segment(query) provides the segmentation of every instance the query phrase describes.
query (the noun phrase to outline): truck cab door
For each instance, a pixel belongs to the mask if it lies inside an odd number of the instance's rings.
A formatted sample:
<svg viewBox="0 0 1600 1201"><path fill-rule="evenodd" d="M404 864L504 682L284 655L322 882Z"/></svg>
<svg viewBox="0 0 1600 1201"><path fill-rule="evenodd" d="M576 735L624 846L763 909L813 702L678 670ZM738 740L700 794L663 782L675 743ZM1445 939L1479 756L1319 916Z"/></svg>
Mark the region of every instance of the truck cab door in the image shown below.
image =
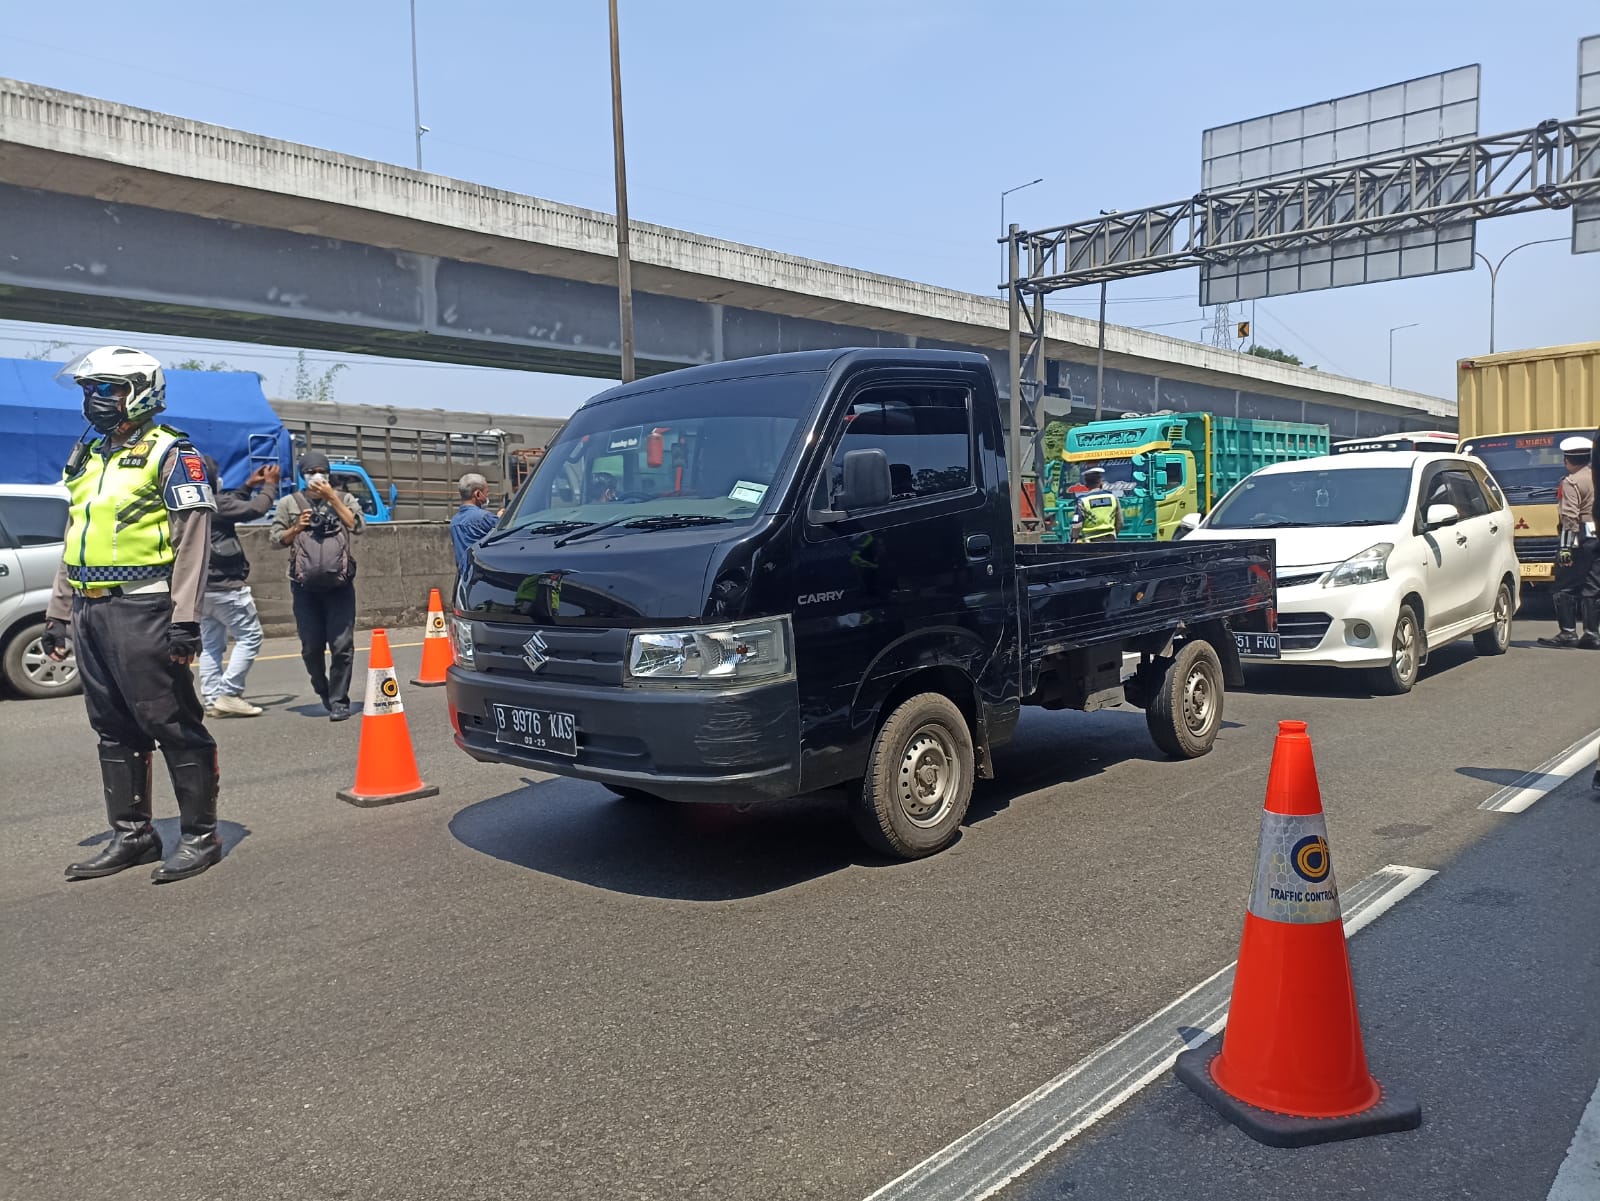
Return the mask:
<svg viewBox="0 0 1600 1201"><path fill-rule="evenodd" d="M874 728L862 715L872 713L890 689L918 667L955 664L978 680L986 672L1014 618L1007 618L1005 583L1013 575L1008 503L1004 480L992 481L995 433L974 407L993 398L942 375L919 381L917 372L896 370L870 372L846 386L842 428L837 425L809 489L807 518L794 524L795 629L802 715L802 786L809 791L861 775ZM845 456L856 451L882 452L888 463L888 496L857 508L844 486Z"/></svg>
<svg viewBox="0 0 1600 1201"><path fill-rule="evenodd" d="M1156 498L1156 513L1157 539L1170 542L1183 517L1198 510L1198 496L1194 455L1190 451L1153 454L1153 492Z"/></svg>

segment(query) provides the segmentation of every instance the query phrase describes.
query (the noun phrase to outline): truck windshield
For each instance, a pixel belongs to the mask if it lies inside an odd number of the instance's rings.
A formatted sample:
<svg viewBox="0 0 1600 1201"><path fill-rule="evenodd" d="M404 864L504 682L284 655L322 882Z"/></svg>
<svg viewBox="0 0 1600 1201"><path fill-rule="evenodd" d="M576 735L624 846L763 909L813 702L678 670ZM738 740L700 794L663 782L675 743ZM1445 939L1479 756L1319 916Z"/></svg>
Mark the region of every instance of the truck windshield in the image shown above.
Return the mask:
<svg viewBox="0 0 1600 1201"><path fill-rule="evenodd" d="M813 372L692 384L620 397L586 406L573 416L543 457L502 530L561 534L600 522L625 526L637 518L644 529L675 524L667 519L718 523L749 520L760 511L791 460L797 433L816 404L824 377Z"/></svg>
<svg viewBox="0 0 1600 1201"><path fill-rule="evenodd" d="M1101 486L1119 497L1131 496L1135 489L1133 461L1128 458L1101 462L1067 462L1063 464L1062 488L1069 490L1076 486L1083 490L1088 490L1082 479L1084 471L1097 466L1103 468L1105 473Z"/></svg>
<svg viewBox="0 0 1600 1201"><path fill-rule="evenodd" d="M1237 486L1216 508L1204 524L1208 529L1256 529L1393 524L1403 519L1410 493L1412 473L1409 467L1256 473Z"/></svg>
<svg viewBox="0 0 1600 1201"><path fill-rule="evenodd" d="M1553 502L1556 498L1556 490L1566 472L1559 444L1566 438L1579 435L1588 436L1590 431L1574 429L1522 434L1495 435L1469 439L1462 443L1462 451L1472 455L1484 463L1512 502L1547 499Z"/></svg>

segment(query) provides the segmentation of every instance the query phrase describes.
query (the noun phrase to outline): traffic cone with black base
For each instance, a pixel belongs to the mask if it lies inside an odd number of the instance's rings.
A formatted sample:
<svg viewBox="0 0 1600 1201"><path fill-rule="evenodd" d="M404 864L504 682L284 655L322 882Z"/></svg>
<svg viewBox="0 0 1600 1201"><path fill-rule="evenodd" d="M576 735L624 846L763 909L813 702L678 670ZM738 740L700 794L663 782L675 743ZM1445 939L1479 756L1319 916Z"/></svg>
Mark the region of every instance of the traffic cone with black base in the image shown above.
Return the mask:
<svg viewBox="0 0 1600 1201"><path fill-rule="evenodd" d="M1309 737L1304 722L1281 721L1268 781L1253 891L1248 904L1227 1024L1221 1036L1178 1056L1175 1071L1180 1079L1221 1114L1256 1140L1273 1146L1294 1147L1417 1128L1421 1122L1420 1103L1387 1090L1370 1075L1365 1056L1340 907Z"/></svg>
<svg viewBox="0 0 1600 1201"><path fill-rule="evenodd" d="M373 807L437 795L440 789L421 782L385 629L372 630L367 687L363 709L355 782L351 789L337 792L339 798L359 807Z"/></svg>
<svg viewBox="0 0 1600 1201"><path fill-rule="evenodd" d="M414 685L426 687L443 686L446 682L447 669L454 664L453 650L449 639L439 590L435 588L430 591L429 605L419 675L410 682Z"/></svg>

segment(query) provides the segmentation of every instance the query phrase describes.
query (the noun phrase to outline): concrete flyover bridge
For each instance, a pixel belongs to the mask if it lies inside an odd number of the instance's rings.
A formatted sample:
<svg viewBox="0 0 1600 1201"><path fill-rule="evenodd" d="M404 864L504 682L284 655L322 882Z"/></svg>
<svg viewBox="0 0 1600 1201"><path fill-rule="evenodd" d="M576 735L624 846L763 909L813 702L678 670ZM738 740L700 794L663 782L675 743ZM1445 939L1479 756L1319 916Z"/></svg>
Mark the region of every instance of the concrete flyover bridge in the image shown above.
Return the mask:
<svg viewBox="0 0 1600 1201"><path fill-rule="evenodd" d="M0 81L0 317L525 369L616 377L619 351L613 218L606 214L11 80ZM636 222L633 233L637 357L642 373L778 351L857 345L980 348L1003 368L1009 316L1002 301ZM1454 402L1290 366L1114 325L1107 332L1107 410L1198 409L1248 416L1325 421L1340 435L1455 425ZM1094 321L1057 313L1048 327L1054 414L1093 392Z"/></svg>

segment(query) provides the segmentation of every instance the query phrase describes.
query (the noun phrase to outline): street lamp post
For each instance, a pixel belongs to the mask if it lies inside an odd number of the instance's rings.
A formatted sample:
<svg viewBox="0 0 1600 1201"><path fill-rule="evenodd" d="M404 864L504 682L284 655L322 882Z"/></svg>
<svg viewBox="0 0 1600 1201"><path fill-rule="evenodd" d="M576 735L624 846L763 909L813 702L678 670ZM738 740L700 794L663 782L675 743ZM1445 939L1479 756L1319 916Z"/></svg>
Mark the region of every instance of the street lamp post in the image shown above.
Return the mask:
<svg viewBox="0 0 1600 1201"><path fill-rule="evenodd" d="M422 138L427 129L420 121L420 100L416 22L416 0L410 0L411 57L414 111L414 127L416 162L417 169L421 171L423 166L422 151Z"/></svg>
<svg viewBox="0 0 1600 1201"><path fill-rule="evenodd" d="M1513 247L1502 256L1497 263L1492 263L1482 252L1475 252L1475 257L1482 260L1489 267L1491 284L1490 293L1489 352L1495 353L1495 311L1496 290L1498 271L1511 256L1519 250L1530 246L1558 242L1567 242L1567 237L1542 239L1523 243Z"/></svg>
<svg viewBox="0 0 1600 1201"><path fill-rule="evenodd" d="M1418 326L1421 323L1409 323L1389 328L1389 352L1388 375L1388 383L1392 388L1394 381L1393 369L1394 363L1394 335L1397 331Z"/></svg>
<svg viewBox="0 0 1600 1201"><path fill-rule="evenodd" d="M620 380L624 383L633 382L635 375L633 313L630 252L621 89L617 0L609 0L610 50L615 169L617 252L621 354Z"/></svg>
<svg viewBox="0 0 1600 1201"><path fill-rule="evenodd" d="M1008 227L1006 221L1006 197L1013 193L1033 186L1043 182L1043 176L1026 183L1004 190L1000 194L1001 237L1003 241L1008 236ZM1009 278L1006 274L1009 269L1009 263L1006 251L1003 246L1002 251L1002 275Z"/></svg>

